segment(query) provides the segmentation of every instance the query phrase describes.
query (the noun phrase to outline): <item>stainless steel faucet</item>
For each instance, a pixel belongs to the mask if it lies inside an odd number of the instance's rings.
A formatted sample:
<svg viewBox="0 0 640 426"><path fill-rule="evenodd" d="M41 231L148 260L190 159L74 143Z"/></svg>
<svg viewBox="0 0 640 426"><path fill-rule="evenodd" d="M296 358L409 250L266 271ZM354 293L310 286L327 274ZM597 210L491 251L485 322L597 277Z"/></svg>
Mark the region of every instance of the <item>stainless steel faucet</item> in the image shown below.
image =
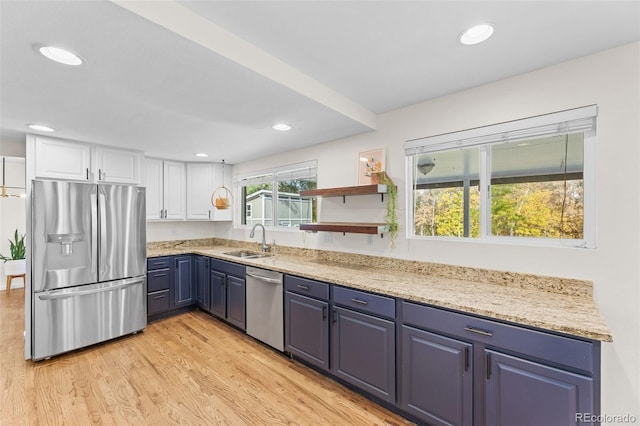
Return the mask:
<svg viewBox="0 0 640 426"><path fill-rule="evenodd" d="M249 236L250 238L254 238L255 234L255 230L259 225L262 229L262 242L261 251L263 252L267 252L271 249L270 248L266 243L266 232L264 226L260 223L256 223L253 227L251 231Z"/></svg>

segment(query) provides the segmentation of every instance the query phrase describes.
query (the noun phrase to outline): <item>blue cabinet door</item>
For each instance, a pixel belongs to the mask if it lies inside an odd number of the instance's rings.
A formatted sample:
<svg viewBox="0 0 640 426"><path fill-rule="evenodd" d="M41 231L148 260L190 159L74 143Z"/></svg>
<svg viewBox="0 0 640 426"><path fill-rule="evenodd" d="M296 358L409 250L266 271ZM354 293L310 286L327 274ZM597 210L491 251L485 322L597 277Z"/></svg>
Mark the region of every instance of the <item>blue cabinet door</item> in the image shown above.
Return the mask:
<svg viewBox="0 0 640 426"><path fill-rule="evenodd" d="M471 426L473 422L473 399L472 344L444 337L405 325L402 329L401 382L400 406L403 410L432 425L462 425Z"/></svg>
<svg viewBox="0 0 640 426"><path fill-rule="evenodd" d="M593 383L591 378L489 350L485 350L486 364L486 425L505 426L517 425L522 426L555 425L561 426L593 424L580 421L580 416L584 413L594 413Z"/></svg>
<svg viewBox="0 0 640 426"><path fill-rule="evenodd" d="M329 325L328 316L329 306L327 302L292 293L286 291L285 296L285 349L292 354L312 364L325 370L329 370Z"/></svg>
<svg viewBox="0 0 640 426"><path fill-rule="evenodd" d="M226 315L226 274L214 270L210 270L210 312L222 319L225 319Z"/></svg>
<svg viewBox="0 0 640 426"><path fill-rule="evenodd" d="M332 315L333 330L332 347L332 371L334 375L383 400L395 403L395 323L390 321L339 307L334 307Z"/></svg>
<svg viewBox="0 0 640 426"><path fill-rule="evenodd" d="M211 299L210 294L210 289L209 258L205 256L194 256L194 271L196 291L196 303L198 307L206 311L210 311L210 303Z"/></svg>
<svg viewBox="0 0 640 426"><path fill-rule="evenodd" d="M228 322L244 330L246 329L246 318L245 314L246 308L246 282L244 278L227 275L227 290L226 301L227 313L226 318Z"/></svg>
<svg viewBox="0 0 640 426"><path fill-rule="evenodd" d="M173 307L179 307L189 305L195 303L195 289L193 277L193 264L191 256L177 256L175 259L175 271Z"/></svg>

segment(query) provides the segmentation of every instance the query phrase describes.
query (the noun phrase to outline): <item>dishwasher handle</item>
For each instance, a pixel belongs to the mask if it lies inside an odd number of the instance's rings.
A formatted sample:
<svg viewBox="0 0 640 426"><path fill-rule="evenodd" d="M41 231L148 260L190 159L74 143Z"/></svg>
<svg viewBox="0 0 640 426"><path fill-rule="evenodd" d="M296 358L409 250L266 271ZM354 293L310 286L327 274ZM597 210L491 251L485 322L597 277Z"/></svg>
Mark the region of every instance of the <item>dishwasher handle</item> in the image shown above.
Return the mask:
<svg viewBox="0 0 640 426"><path fill-rule="evenodd" d="M258 280L276 284L281 284L283 280L279 279L276 279L263 276L254 274L247 271L246 275L250 277L254 278Z"/></svg>

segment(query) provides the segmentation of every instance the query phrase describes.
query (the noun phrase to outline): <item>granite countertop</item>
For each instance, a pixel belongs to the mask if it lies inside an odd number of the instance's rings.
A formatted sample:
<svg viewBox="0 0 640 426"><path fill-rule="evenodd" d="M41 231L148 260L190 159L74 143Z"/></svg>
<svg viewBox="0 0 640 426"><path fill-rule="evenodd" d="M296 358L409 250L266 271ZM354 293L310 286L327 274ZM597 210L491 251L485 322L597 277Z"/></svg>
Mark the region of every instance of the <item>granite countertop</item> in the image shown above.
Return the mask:
<svg viewBox="0 0 640 426"><path fill-rule="evenodd" d="M193 253L313 279L487 317L595 340L612 342L612 334L593 301L591 282L586 281L503 272L353 254L278 247L275 256L253 259L244 259L223 254L240 248L255 250L255 245L240 245L222 239L222 245L187 246L160 247L151 243L146 254L151 257Z"/></svg>

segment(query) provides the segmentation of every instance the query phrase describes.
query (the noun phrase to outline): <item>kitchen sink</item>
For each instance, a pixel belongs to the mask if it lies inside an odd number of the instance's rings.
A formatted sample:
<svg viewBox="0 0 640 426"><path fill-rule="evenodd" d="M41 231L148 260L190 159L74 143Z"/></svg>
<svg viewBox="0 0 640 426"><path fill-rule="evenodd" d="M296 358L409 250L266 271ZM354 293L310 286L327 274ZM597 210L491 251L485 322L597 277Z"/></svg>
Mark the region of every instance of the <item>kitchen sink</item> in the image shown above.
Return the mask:
<svg viewBox="0 0 640 426"><path fill-rule="evenodd" d="M248 250L241 250L237 251L229 252L223 253L223 254L240 258L251 259L267 257L273 256L273 254L269 253L252 251Z"/></svg>

